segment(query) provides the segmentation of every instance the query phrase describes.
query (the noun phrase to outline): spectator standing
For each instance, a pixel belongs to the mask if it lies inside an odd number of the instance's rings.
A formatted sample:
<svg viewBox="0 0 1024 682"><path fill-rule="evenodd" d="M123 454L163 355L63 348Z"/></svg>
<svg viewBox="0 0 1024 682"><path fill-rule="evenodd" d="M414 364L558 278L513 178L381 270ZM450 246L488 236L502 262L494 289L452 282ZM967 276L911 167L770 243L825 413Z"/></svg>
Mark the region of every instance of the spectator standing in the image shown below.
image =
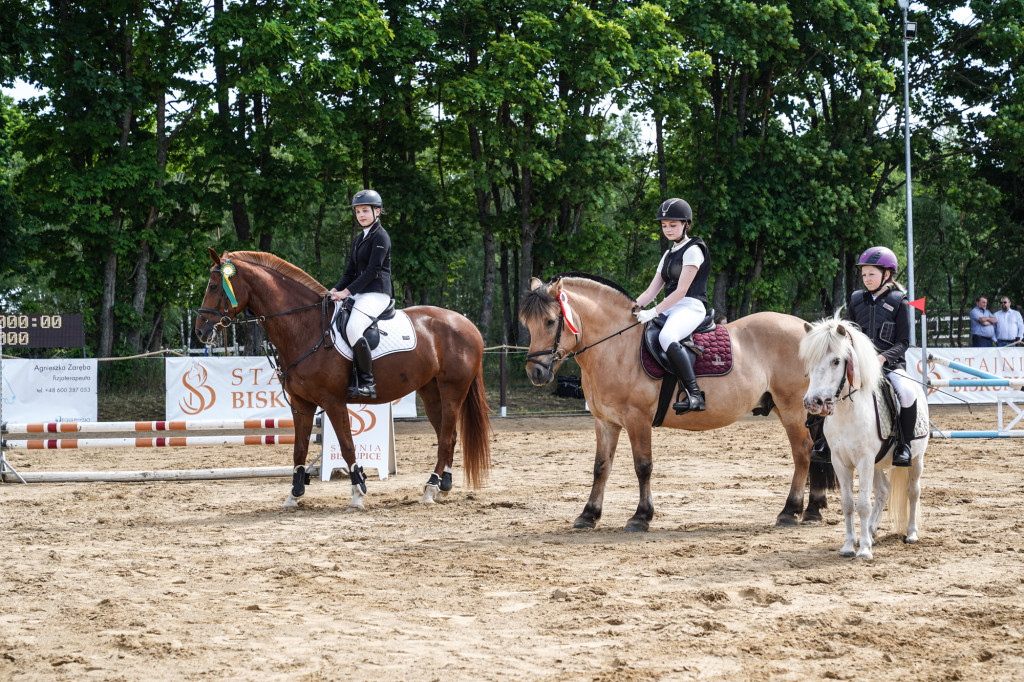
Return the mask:
<svg viewBox="0 0 1024 682"><path fill-rule="evenodd" d="M988 348L993 347L995 339L995 326L996 319L987 308L987 297L979 296L975 302L975 307L970 311L971 329L971 346Z"/></svg>
<svg viewBox="0 0 1024 682"><path fill-rule="evenodd" d="M1019 311L1015 310L1011 307L1011 301L1008 296L1002 296L1000 302L1000 309L995 312L995 338L997 347L1003 347L1019 343L1024 335L1024 319Z"/></svg>

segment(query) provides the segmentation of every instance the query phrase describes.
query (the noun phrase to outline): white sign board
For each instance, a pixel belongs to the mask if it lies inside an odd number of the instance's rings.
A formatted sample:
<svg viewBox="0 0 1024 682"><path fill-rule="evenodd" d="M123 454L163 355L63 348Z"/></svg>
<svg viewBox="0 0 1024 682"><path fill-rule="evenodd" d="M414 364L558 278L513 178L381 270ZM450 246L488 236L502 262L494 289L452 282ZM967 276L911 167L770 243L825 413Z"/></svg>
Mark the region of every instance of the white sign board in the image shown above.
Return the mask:
<svg viewBox="0 0 1024 682"><path fill-rule="evenodd" d="M397 400L392 402L393 408L393 418L417 418L416 392L412 392Z"/></svg>
<svg viewBox="0 0 1024 682"><path fill-rule="evenodd" d="M397 464L391 403L380 405L353 404L349 406L348 414L357 463L365 468L375 468L380 479L386 479L388 475L397 473ZM323 454L321 464L321 480L326 481L330 480L332 470L337 468L347 469L342 453L338 437L331 422L325 415L323 430Z"/></svg>
<svg viewBox="0 0 1024 682"><path fill-rule="evenodd" d="M286 400L277 375L265 357L204 357L200 358L167 358L165 362L166 395L165 402L165 420L196 420L266 418L291 418L292 414Z"/></svg>
<svg viewBox="0 0 1024 682"><path fill-rule="evenodd" d="M1024 378L1024 348L1018 347L998 348L927 348L929 354L1004 378L1011 379ZM1016 393L1017 389L1005 387L960 386L926 389L929 404L996 403L999 396ZM970 380L979 378L933 362L928 368L929 379L952 379ZM906 352L907 372L912 379L922 380L922 367L921 348L911 348Z"/></svg>
<svg viewBox="0 0 1024 682"><path fill-rule="evenodd" d="M97 411L97 361L93 359L50 359L46 360L4 359L0 371L2 379L3 420L9 422L96 422L98 418Z"/></svg>

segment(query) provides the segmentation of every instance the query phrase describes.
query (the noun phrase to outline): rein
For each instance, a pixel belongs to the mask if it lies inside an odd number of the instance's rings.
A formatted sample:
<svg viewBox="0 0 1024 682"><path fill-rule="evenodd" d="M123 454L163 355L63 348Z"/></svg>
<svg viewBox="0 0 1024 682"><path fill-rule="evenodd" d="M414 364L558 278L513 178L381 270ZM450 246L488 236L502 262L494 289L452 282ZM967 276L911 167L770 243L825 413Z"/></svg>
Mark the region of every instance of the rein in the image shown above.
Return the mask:
<svg viewBox="0 0 1024 682"><path fill-rule="evenodd" d="M641 324L639 321L582 348L562 356L559 347L562 332L565 322L564 310L560 306L558 325L554 341L551 350L531 352L527 354L527 363L534 362L549 371L553 371L553 365L581 354L587 350L627 331ZM551 361L543 362L534 358L545 355L552 355Z"/></svg>

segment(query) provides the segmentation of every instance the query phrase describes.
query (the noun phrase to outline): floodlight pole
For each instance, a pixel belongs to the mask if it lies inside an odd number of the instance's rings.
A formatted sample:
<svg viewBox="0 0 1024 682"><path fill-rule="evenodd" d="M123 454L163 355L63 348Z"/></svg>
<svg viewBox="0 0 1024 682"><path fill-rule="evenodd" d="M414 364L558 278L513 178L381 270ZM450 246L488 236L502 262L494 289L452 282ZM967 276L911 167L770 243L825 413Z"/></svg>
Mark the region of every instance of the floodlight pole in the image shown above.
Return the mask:
<svg viewBox="0 0 1024 682"><path fill-rule="evenodd" d="M909 73L907 23L907 17L910 0L897 0L902 12L903 55L904 79L904 111L905 133L905 159L907 254L908 297L910 301L916 300L914 282L914 251L912 209L911 158L911 136L909 118L910 113L909 102ZM911 346L916 345L915 325L911 322L909 339Z"/></svg>

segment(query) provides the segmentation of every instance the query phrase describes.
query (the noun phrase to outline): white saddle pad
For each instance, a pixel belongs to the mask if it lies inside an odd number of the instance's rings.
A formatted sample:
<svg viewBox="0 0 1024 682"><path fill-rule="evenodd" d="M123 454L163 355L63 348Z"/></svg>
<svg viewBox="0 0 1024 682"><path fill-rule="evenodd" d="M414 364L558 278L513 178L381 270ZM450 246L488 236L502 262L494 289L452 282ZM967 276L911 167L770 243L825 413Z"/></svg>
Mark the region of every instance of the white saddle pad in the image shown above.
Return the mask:
<svg viewBox="0 0 1024 682"><path fill-rule="evenodd" d="M373 359L392 353L413 350L417 345L417 339L414 327L408 314L401 310L397 310L393 319L379 321L380 342L371 354ZM335 349L347 359L352 360L353 353L343 334L339 334L335 323L340 310L340 302L335 304L330 325L331 338Z"/></svg>

